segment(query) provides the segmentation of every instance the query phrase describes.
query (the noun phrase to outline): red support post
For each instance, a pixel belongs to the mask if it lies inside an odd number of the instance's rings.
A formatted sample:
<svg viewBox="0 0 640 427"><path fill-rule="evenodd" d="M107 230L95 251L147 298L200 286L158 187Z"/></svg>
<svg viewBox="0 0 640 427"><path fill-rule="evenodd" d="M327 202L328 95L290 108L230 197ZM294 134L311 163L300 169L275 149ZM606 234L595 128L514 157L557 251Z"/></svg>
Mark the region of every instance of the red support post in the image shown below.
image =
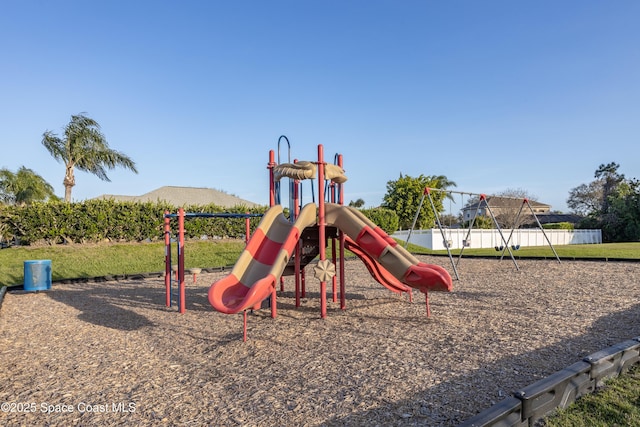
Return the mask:
<svg viewBox="0 0 640 427"><path fill-rule="evenodd" d="M179 291L179 302L180 300L179 311L180 313L184 313L186 308L185 297L184 261L184 219L185 217L183 208L180 208L178 215L179 239L178 246L178 269Z"/></svg>
<svg viewBox="0 0 640 427"><path fill-rule="evenodd" d="M298 180L294 180L293 183L293 195L292 193L293 200L293 204L294 210L292 214L293 214L293 218L294 220L298 218L300 211L300 190L299 192L300 181ZM294 159L294 164L298 163L298 159Z"/></svg>
<svg viewBox="0 0 640 427"><path fill-rule="evenodd" d="M165 252L165 277L166 299L166 306L169 307L171 306L171 273L172 275L171 266L171 254L170 231L170 221L169 212L165 210L164 223L164 230Z"/></svg>
<svg viewBox="0 0 640 427"><path fill-rule="evenodd" d="M325 221L324 183L324 160L323 147L320 143L318 146L318 172L319 212L318 219L319 231L320 261L326 260L326 253L325 242L326 238ZM326 318L327 305L326 296L326 282L321 280L320 285L321 309L321 318Z"/></svg>
<svg viewBox="0 0 640 427"><path fill-rule="evenodd" d="M337 302L337 277L335 274L332 278L332 302ZM335 264L333 265L337 264L337 244L338 240L336 238L332 238L332 262Z"/></svg>
<svg viewBox="0 0 640 427"><path fill-rule="evenodd" d="M345 236L343 232L339 230L339 238L340 250L339 254L340 262L340 309L346 309L345 268L344 259L345 261ZM340 205L344 205L344 193L343 184L339 184L338 189L338 202ZM338 164L342 169L343 165L343 156L340 154L338 157Z"/></svg>
<svg viewBox="0 0 640 427"><path fill-rule="evenodd" d="M245 219L245 245L247 245L249 241L250 237L251 230L250 227L250 217L248 216ZM249 212L246 212L246 214L249 215Z"/></svg>
<svg viewBox="0 0 640 427"><path fill-rule="evenodd" d="M300 302L301 270L301 264L300 260L301 254L301 241L297 241L294 253L294 284L295 304L296 308L300 306ZM294 210L292 214L294 219L298 219L300 212L300 180L294 180L293 185L293 206ZM298 159L293 159L294 164L298 163Z"/></svg>
<svg viewBox="0 0 640 427"><path fill-rule="evenodd" d="M425 296L426 312L427 317L429 317L431 316L431 312L429 303L429 299L428 292L425 292Z"/></svg>
<svg viewBox="0 0 640 427"><path fill-rule="evenodd" d="M274 175L273 170L275 166L275 155L274 150L269 150L269 162L267 166L269 170L269 206L275 206L275 188Z"/></svg>
<svg viewBox="0 0 640 427"><path fill-rule="evenodd" d="M337 277L335 274L332 278L332 302L337 302ZM332 245L332 261L336 266L337 262L337 250L336 246L337 242L336 238L332 237L331 241ZM330 186L330 199L331 203L336 203L336 183L331 181Z"/></svg>
<svg viewBox="0 0 640 427"><path fill-rule="evenodd" d="M245 309L243 312L243 342L246 342L247 340L247 312Z"/></svg>
<svg viewBox="0 0 640 427"><path fill-rule="evenodd" d="M276 318L277 314L277 294L275 284L272 290L271 299L271 316L272 318Z"/></svg>
<svg viewBox="0 0 640 427"><path fill-rule="evenodd" d="M294 266L295 306L298 307L300 306L300 297L301 275L301 248L302 242L299 240L296 245L294 255ZM294 180L294 217L298 218L300 211L300 185L301 185L299 180ZM293 163L297 163L297 159L295 159Z"/></svg>

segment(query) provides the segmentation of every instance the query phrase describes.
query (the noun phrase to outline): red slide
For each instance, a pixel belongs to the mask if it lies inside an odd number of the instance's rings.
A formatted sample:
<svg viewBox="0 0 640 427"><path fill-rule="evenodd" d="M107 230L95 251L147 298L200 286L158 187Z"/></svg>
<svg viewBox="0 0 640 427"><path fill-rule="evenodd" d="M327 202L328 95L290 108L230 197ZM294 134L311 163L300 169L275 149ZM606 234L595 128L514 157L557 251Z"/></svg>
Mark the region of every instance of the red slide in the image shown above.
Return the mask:
<svg viewBox="0 0 640 427"><path fill-rule="evenodd" d="M345 237L345 248L352 252L361 259L374 279L381 284L393 292L401 294L403 292L411 293L411 288L401 282L391 274L374 259L370 256L349 237Z"/></svg>
<svg viewBox="0 0 640 427"><path fill-rule="evenodd" d="M453 287L451 277L445 268L435 265L423 263L413 256L358 210L350 207L328 203L325 207L327 224L335 225L349 237L362 252L382 266L388 273L399 281L422 292L435 291L451 291Z"/></svg>

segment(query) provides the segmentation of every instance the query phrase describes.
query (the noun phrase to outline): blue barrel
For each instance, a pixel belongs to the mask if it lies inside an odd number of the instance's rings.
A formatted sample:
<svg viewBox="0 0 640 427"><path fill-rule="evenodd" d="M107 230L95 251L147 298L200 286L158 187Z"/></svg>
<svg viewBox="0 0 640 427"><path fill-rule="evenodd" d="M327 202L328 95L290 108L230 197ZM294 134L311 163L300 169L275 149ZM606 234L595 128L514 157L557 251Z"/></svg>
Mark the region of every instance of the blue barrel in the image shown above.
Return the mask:
<svg viewBox="0 0 640 427"><path fill-rule="evenodd" d="M24 291L35 291L50 290L52 282L52 275L51 260L29 260L24 262Z"/></svg>

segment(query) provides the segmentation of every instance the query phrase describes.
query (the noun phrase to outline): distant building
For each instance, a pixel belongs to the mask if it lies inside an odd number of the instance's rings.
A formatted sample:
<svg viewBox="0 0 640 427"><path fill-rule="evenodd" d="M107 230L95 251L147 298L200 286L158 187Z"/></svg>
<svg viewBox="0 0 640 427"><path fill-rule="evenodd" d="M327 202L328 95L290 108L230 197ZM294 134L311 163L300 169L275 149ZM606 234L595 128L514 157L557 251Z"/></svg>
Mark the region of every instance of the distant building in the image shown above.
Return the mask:
<svg viewBox="0 0 640 427"><path fill-rule="evenodd" d="M523 199L510 198L495 196L486 196L486 203L478 201L478 202L464 207L462 211L463 213L463 221L468 221L474 218L477 210L477 216L488 216L489 213L486 207L488 205L495 216L508 213L516 212L521 206L523 202ZM536 201L528 201L536 216L550 212L551 205L544 204ZM529 208L526 208L526 214L530 214Z"/></svg>
<svg viewBox="0 0 640 427"><path fill-rule="evenodd" d="M523 199L499 197L500 196L487 196L486 200L487 204L479 202L464 207L462 213L464 222L470 221L476 214L476 210L478 216L490 216L486 206L488 205L496 218L505 217L512 219L509 223L513 223L516 215L523 203ZM529 200L529 204L540 224L547 224L565 222L576 224L583 218L581 216L573 214L561 214L551 212L551 205ZM537 227L537 223L531 214L531 212L526 205L523 210L520 223L522 227Z"/></svg>
<svg viewBox="0 0 640 427"><path fill-rule="evenodd" d="M214 189L206 188L185 187L175 186L164 186L157 189L139 196L115 195L106 194L95 198L119 201L148 202L165 202L176 207L181 207L193 205L203 205L214 204L226 208L230 208L238 206L253 207L261 206L260 205Z"/></svg>

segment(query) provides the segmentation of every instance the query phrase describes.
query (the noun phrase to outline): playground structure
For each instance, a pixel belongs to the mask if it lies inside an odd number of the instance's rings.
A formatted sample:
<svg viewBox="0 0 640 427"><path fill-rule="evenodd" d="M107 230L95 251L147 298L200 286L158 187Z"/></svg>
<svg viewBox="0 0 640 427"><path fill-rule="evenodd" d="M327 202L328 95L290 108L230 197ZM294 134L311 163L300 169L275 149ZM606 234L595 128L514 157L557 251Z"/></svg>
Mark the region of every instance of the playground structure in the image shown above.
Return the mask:
<svg viewBox="0 0 640 427"><path fill-rule="evenodd" d="M514 199L522 202L515 218L514 224L506 238L496 218L496 216L487 201L487 196L482 193L472 193L426 187L423 192L422 196L411 227L407 235L405 243L407 247L426 196L429 201L430 207L435 217L436 224L441 234L444 246L447 251L456 279L459 280L459 275L457 270L457 266L463 254L464 249L471 246L471 233L476 220L482 207L486 208L490 218L498 233L500 240L493 246L496 251L501 252L500 259L501 261L507 251L512 260L516 269L519 270L519 267L512 251L520 250L520 239L516 242L514 238L514 233L518 227L525 205L537 224L537 228L541 231L547 243L551 249L558 263L560 263L560 259L527 198L519 198L500 196L504 199ZM469 223L457 260L454 262L451 250L452 242L447 237L431 194L434 191L447 193L449 195L454 194L466 195L475 195L479 197L479 202L472 218Z"/></svg>
<svg viewBox="0 0 640 427"><path fill-rule="evenodd" d="M334 301L336 301L337 276L339 276L340 309L346 309L345 294L344 253L347 248L361 259L374 279L393 292L410 294L413 288L425 293L427 316L429 312L428 291L452 291L452 279L448 272L442 267L421 262L356 209L344 205L344 183L347 179L342 168L342 155L335 155L334 164L325 163L323 146L319 144L317 162L293 160L293 163L276 163L274 150L269 151L269 176L270 206L229 275L212 284L208 294L209 301L216 311L229 314L244 312L244 339L246 340L247 310L261 308L263 301L269 299L272 318L277 316L277 285L284 275L294 275L296 307L300 306L300 298L304 296L306 284L304 268L318 256L319 260L313 270L315 278L319 280L321 317L325 319L327 310L327 282L332 281ZM303 205L300 195L302 181L311 179L312 187L317 175L318 183L318 205L314 202ZM280 202L280 183L282 178L290 179L288 219ZM331 259L327 259L326 248L330 239L333 243Z"/></svg>
<svg viewBox="0 0 640 427"><path fill-rule="evenodd" d="M185 244L184 239L184 227L185 219L192 218L225 218L229 219L238 218L245 218L245 241L248 242L250 234L250 218L263 216L259 214L219 213L186 213L183 208L179 208L177 213L173 214L168 211L164 212L165 264L165 276L166 306L171 308L172 304L174 273L178 291L176 304L180 313L184 313L186 309L185 274L184 253ZM172 262L171 226L170 222L171 218L177 218L178 226L178 231L176 239L177 249L177 262L174 266ZM195 282L198 269L192 269L193 278Z"/></svg>

